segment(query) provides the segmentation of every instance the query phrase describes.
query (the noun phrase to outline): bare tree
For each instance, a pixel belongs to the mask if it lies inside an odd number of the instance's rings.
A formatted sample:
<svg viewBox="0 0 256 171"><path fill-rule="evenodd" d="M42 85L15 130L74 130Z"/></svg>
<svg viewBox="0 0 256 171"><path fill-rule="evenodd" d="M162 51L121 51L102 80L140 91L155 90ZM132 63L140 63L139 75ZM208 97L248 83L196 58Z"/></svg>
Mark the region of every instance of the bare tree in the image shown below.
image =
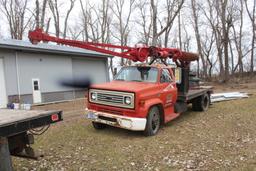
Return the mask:
<svg viewBox="0 0 256 171"><path fill-rule="evenodd" d="M82 11L82 18L81 16L82 24L82 30L81 32L83 36L85 41L89 41L105 43L110 43L110 31L111 33L110 27L112 20L110 14L110 0L102 0L102 1L98 6L92 5L88 2L84 3L80 0L80 4ZM112 57L109 61L109 68L113 76L114 74L113 60Z"/></svg>
<svg viewBox="0 0 256 171"><path fill-rule="evenodd" d="M84 36L84 40L89 41L99 42L103 42L105 43L109 42L110 36L110 29L111 17L109 16L110 12L110 1L108 0L103 0L102 3L97 6L96 5L92 5L88 2L84 3L80 0L80 3L82 11L82 17L81 15L83 34Z"/></svg>
<svg viewBox="0 0 256 171"><path fill-rule="evenodd" d="M206 34L204 40L203 42L202 40L202 50L207 61L208 76L211 80L212 74L212 72L213 68L217 62L218 60L219 59L214 59L213 57L214 53L212 51L214 43L214 39L215 37L213 32L212 31L210 35Z"/></svg>
<svg viewBox="0 0 256 171"><path fill-rule="evenodd" d="M80 4L82 16L81 15L82 25L82 30L83 40L85 41L89 41L89 30L88 23L90 19L90 16L86 15L88 14L88 7L87 3L86 5L84 5L82 0L80 0Z"/></svg>
<svg viewBox="0 0 256 171"><path fill-rule="evenodd" d="M31 16L26 16L27 12L27 8L28 0L1 0L0 3L0 8L1 10L4 14L8 22L10 34L12 39L20 39L20 41L23 37L23 35L30 22L32 18L32 14ZM25 18L28 17L28 19Z"/></svg>
<svg viewBox="0 0 256 171"><path fill-rule="evenodd" d="M203 12L203 13L207 20L207 24L209 24L211 29L210 33L211 32L212 32L214 36L215 44L217 52L218 61L219 65L219 72L221 77L223 77L224 70L223 57L222 52L223 54L222 38L221 34L221 30L219 26L220 21L219 20L217 16L215 16L214 5L212 1L211 0L207 0L207 7L201 6L201 8L200 8Z"/></svg>
<svg viewBox="0 0 256 171"><path fill-rule="evenodd" d="M45 23L45 18L46 10L47 0L43 0L42 4L39 3L39 0L36 0L36 8L35 17L36 27L38 28L42 28L43 30ZM39 7L42 6L42 8Z"/></svg>
<svg viewBox="0 0 256 171"><path fill-rule="evenodd" d="M139 27L138 29L139 37L139 41L146 45L149 45L151 37L152 24L152 20L150 18L150 12L148 15L149 8L150 10L149 2L145 1L138 1L140 2L136 5L138 10L139 15L136 20L136 25L137 23Z"/></svg>
<svg viewBox="0 0 256 171"><path fill-rule="evenodd" d="M158 21L160 20L159 18L158 7L157 9L158 4L154 1L156 0L151 0L150 3L151 3L152 19L152 45L155 46L157 45L157 42L160 36L165 32L167 32L166 36L167 38L165 38L166 40L168 39L168 32L170 32L170 30L175 19L179 13L184 3L184 0L167 0L167 16L164 18L166 19L165 22L161 21L161 28L162 29L158 30ZM162 24L163 23L165 24Z"/></svg>
<svg viewBox="0 0 256 171"><path fill-rule="evenodd" d="M207 66L203 51L202 46L200 33L199 28L199 9L198 5L195 0L191 0L191 4L193 20L193 25L195 33L195 35L197 43L197 48L200 58L202 62L203 70L203 77L207 77Z"/></svg>
<svg viewBox="0 0 256 171"><path fill-rule="evenodd" d="M83 30L81 30L80 26L77 22L74 26L70 27L69 28L68 33L69 31L69 35L70 35L72 40L79 40L77 39L81 38L81 36L83 32Z"/></svg>
<svg viewBox="0 0 256 171"><path fill-rule="evenodd" d="M48 0L43 0L41 4L39 1L40 0L36 0L35 5L36 3L35 8L35 12L33 12L33 14L35 18L35 23L34 21L32 28L30 29L34 29L34 27L39 28L45 29L43 30L46 32L50 31L49 30L50 23L51 19L50 17L45 21L47 5Z"/></svg>
<svg viewBox="0 0 256 171"><path fill-rule="evenodd" d="M240 9L236 9L239 11L239 21L240 21L238 29L238 31L234 25L232 25L232 28L234 36L234 41L238 56L238 61L236 66L234 67L232 73L233 71L234 73L239 66L239 72L242 73L243 71L243 60L242 62L243 54L242 40L243 36L243 24L244 26L243 17L243 11L244 9L243 4L244 6L243 1L240 1Z"/></svg>
<svg viewBox="0 0 256 171"><path fill-rule="evenodd" d="M190 51L191 41L191 36L188 31L186 26L185 23L181 23L183 24L181 25L184 31L185 35L183 39L184 39L182 43L183 44L183 48L181 48L185 51Z"/></svg>
<svg viewBox="0 0 256 171"><path fill-rule="evenodd" d="M135 5L135 0L131 0L127 1L123 0L113 0L113 6L110 6L111 9L115 17L117 22L113 23L115 28L119 29L118 30L118 34L115 33L117 32L112 33L112 36L116 38L120 43L121 46L127 46L128 42L128 38L130 31L130 30L129 26L132 12ZM123 66L125 63L125 62L124 58L121 58L121 64L119 65ZM128 2L127 8L125 9L126 6L125 5L126 2ZM130 63L130 62L131 61L127 62ZM127 14L126 16L124 15Z"/></svg>
<svg viewBox="0 0 256 171"><path fill-rule="evenodd" d="M68 20L71 12L74 6L75 2L75 0L70 0L70 5L65 17L64 23L63 38L66 38L68 24Z"/></svg>
<svg viewBox="0 0 256 171"><path fill-rule="evenodd" d="M229 7L230 10L228 12L228 0L222 0L220 1L216 1L216 10L219 15L220 13L220 17L222 28L221 26L222 34L222 41L224 52L224 67L225 65L224 77L223 82L228 81L229 77L229 51L228 53L229 45L229 32L231 27L233 23L232 8L233 7Z"/></svg>
<svg viewBox="0 0 256 171"><path fill-rule="evenodd" d="M48 3L53 16L54 20L55 31L56 37L59 37L61 32L60 21L60 12L58 0L48 0ZM62 37L65 38L67 33L68 27L67 29L68 25L68 21L70 14L73 9L75 1L76 0L69 0L70 3L69 8L66 13L64 20L64 28L62 33Z"/></svg>
<svg viewBox="0 0 256 171"><path fill-rule="evenodd" d="M217 52L219 60L220 76L221 76L223 81L228 81L229 77L229 42L230 37L229 32L230 34L230 28L232 27L233 23L234 6L233 2L227 3L230 2L226 0L216 1L207 0L208 10L208 11L202 8L207 19L209 23L210 24L215 36L215 41L217 49ZM223 56L224 58L224 65L223 62ZM224 52L223 54L221 53Z"/></svg>
<svg viewBox="0 0 256 171"><path fill-rule="evenodd" d="M49 0L48 3L49 1L49 6L52 13L52 15L54 19L55 33L56 37L59 37L60 35L60 20L59 11L58 4L58 0Z"/></svg>
<svg viewBox="0 0 256 171"><path fill-rule="evenodd" d="M248 0L245 0L245 4L246 10L251 22L252 34L251 47L251 51L250 72L253 72L254 70L254 54L255 44L256 28L256 1L254 0L253 2L252 11L249 10L248 4Z"/></svg>

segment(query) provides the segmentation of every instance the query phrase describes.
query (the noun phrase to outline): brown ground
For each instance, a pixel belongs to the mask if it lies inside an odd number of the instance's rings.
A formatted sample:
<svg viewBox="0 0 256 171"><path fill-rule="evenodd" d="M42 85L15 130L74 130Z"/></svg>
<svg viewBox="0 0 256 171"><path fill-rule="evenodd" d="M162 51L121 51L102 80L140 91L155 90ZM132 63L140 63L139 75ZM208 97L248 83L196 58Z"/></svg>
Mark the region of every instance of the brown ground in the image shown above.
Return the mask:
<svg viewBox="0 0 256 171"><path fill-rule="evenodd" d="M252 93L249 99L244 99L217 103L212 105L207 112L194 112L190 110L177 119L169 123L162 128L156 136L152 137L144 137L141 133L124 130L116 128L108 128L101 131L97 131L92 128L91 124L85 117L84 100L80 100L72 102L36 107L42 109L60 109L64 110L64 121L53 126L43 135L36 137L36 141L35 148L44 153L45 157L37 161L13 158L14 165L16 170L122 170L151 170L155 171L160 170L256 170L256 104L256 82L252 82L248 81L247 83L231 83L223 85L214 84L216 92L241 90Z"/></svg>

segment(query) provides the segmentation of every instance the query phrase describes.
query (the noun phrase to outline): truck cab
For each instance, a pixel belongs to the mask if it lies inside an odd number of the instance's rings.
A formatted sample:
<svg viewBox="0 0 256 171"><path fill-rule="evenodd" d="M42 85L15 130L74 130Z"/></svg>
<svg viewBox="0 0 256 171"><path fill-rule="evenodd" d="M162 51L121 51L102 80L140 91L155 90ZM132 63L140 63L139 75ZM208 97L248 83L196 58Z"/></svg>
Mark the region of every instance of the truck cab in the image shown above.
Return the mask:
<svg viewBox="0 0 256 171"><path fill-rule="evenodd" d="M175 79L173 67L157 64L155 65L140 65L123 67L116 76L113 81L101 84L96 84L91 86L88 92L88 112L87 116L92 122L95 129L102 129L109 125L135 131L144 131L144 134L148 136L156 134L162 124L166 123L175 118L183 111L181 109L183 104L177 107L178 101L178 88Z"/></svg>

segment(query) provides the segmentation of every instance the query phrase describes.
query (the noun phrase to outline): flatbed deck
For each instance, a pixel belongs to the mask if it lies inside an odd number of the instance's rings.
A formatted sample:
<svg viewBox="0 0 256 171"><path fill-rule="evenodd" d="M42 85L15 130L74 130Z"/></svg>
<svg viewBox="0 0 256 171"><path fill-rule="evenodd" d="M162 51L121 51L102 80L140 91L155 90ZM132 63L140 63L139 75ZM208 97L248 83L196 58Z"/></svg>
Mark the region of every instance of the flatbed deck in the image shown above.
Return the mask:
<svg viewBox="0 0 256 171"><path fill-rule="evenodd" d="M187 100L189 101L206 93L210 91L211 92L212 92L212 88L214 87L211 86L205 86L197 88L193 89L190 89L187 94Z"/></svg>
<svg viewBox="0 0 256 171"><path fill-rule="evenodd" d="M212 89L214 88L211 86L201 86L199 87L198 87L191 89L188 90L188 93L185 94L181 93L178 94L178 101L186 102L190 102L194 99L198 97L203 95L208 92L212 93L213 91Z"/></svg>
<svg viewBox="0 0 256 171"><path fill-rule="evenodd" d="M63 120L62 117L62 111L53 111L33 110L18 110L4 109L0 109L0 137L6 137L14 135L28 130L34 128L39 127ZM53 115L57 114L54 116L58 118L52 118L52 114Z"/></svg>

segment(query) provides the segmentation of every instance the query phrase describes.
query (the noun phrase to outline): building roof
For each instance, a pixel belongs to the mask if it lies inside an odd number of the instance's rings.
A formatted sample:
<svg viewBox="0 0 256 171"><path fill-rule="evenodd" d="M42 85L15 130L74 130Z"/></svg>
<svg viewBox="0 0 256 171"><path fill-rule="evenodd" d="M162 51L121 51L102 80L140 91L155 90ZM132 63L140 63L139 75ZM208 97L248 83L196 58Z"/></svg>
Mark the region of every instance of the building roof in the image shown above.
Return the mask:
<svg viewBox="0 0 256 171"><path fill-rule="evenodd" d="M50 44L44 43L40 43L36 45L33 44L28 41L19 40L9 39L0 39L0 48L7 49L20 50L34 52L54 53L55 54L65 54L81 56L98 57L105 57L105 58L109 57L113 57L113 56L97 52L80 48L73 47L67 46Z"/></svg>

